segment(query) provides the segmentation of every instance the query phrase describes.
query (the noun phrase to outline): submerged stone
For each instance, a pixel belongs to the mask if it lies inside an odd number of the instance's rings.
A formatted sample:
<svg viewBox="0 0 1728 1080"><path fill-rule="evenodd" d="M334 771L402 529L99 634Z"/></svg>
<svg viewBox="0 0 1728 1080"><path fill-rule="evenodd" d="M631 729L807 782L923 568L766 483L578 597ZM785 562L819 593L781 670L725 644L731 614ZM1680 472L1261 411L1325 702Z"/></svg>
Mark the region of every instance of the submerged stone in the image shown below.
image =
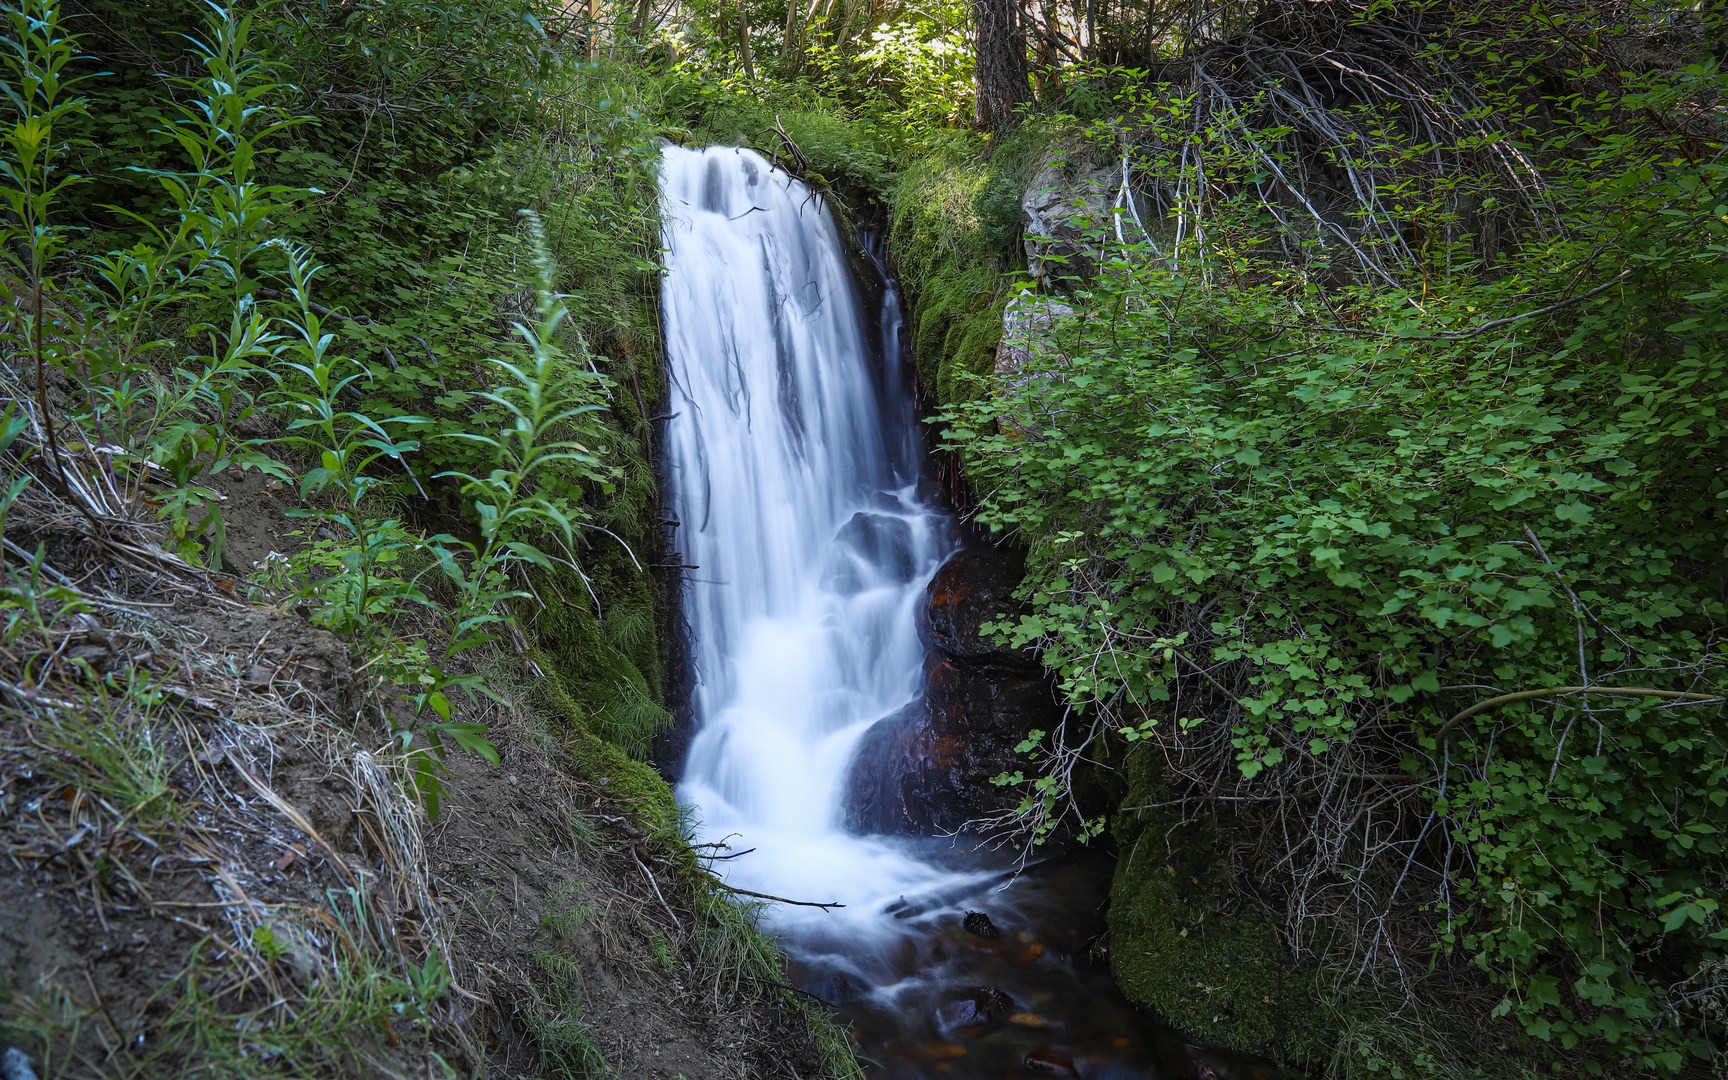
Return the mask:
<svg viewBox="0 0 1728 1080"><path fill-rule="evenodd" d="M860 591L865 588L908 584L918 571L912 527L903 517L861 511L853 515L836 533L825 574L826 581L835 591L848 594Z"/></svg>
<svg viewBox="0 0 1728 1080"><path fill-rule="evenodd" d="M979 987L964 996L944 1002L937 1010L937 1024L942 1030L951 1032L963 1029L975 1029L994 1024L1012 1014L1016 1006L1012 999L1002 991L993 987Z"/></svg>
<svg viewBox="0 0 1728 1080"><path fill-rule="evenodd" d="M1027 1068L1040 1075L1066 1077L1079 1077L1079 1073L1072 1056L1064 1050L1053 1047L1044 1047L1028 1052L1023 1062Z"/></svg>

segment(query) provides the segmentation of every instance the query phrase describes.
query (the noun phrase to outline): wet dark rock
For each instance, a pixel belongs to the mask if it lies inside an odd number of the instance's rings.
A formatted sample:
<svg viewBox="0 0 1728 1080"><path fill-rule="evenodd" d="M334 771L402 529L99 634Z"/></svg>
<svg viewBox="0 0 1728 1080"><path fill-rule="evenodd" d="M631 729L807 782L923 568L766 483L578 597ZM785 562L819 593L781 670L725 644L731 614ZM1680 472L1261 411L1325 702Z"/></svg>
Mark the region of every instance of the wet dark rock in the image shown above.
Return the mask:
<svg viewBox="0 0 1728 1080"><path fill-rule="evenodd" d="M937 1026L945 1032L955 1032L962 1029L986 1026L989 1022L989 1017L980 1011L976 1002L969 998L944 1003L937 1011Z"/></svg>
<svg viewBox="0 0 1728 1080"><path fill-rule="evenodd" d="M1027 762L1013 749L1031 729L1053 730L1059 718L1054 689L1033 654L999 645L983 629L984 624L1022 610L1013 593L1023 575L1023 558L1009 549L971 548L961 550L939 569L928 589L925 629L933 650L926 657L924 698L875 724L862 739L847 783L847 824L856 831L909 835L945 835L1018 804L1019 794L1013 787L992 785L991 778L1025 768Z"/></svg>
<svg viewBox="0 0 1728 1080"><path fill-rule="evenodd" d="M1173 1080L1284 1080L1284 1076L1273 1063L1216 1047L1189 1044L1184 1046L1180 1061L1175 1063Z"/></svg>
<svg viewBox="0 0 1728 1080"><path fill-rule="evenodd" d="M975 999L983 1010L993 1019L1004 1017L1012 1014L1015 1010L1015 1003L1005 992L993 987L981 987L975 993Z"/></svg>
<svg viewBox="0 0 1728 1080"><path fill-rule="evenodd" d="M944 1002L937 1010L937 1022L940 1029L950 1033L964 1033L966 1029L976 1030L999 1022L1014 1013L1014 1003L1005 993L992 987L980 987L963 996Z"/></svg>
<svg viewBox="0 0 1728 1080"><path fill-rule="evenodd" d="M910 835L937 835L957 832L968 823L1005 809L1019 800L1013 789L993 785L990 778L1022 768L1026 764L1013 748L1033 727L1049 731L1059 718L1049 683L1040 671L966 671L940 653L932 653L926 665L926 696L873 726L861 741L848 782L848 824L857 831Z"/></svg>
<svg viewBox="0 0 1728 1080"><path fill-rule="evenodd" d="M964 915L962 922L963 929L970 933L987 940L999 940L1002 936L1002 932L995 924L988 914L982 911L968 910Z"/></svg>
<svg viewBox="0 0 1728 1080"><path fill-rule="evenodd" d="M993 640L983 629L985 623L1011 618L1025 610L1025 605L1012 596L1024 575L1024 557L1012 549L962 548L938 570L928 589L928 630L932 645L962 667L973 668L983 666L1037 669L1037 659L1028 652L1011 649Z"/></svg>
<svg viewBox="0 0 1728 1080"><path fill-rule="evenodd" d="M867 996L870 988L865 980L855 972L824 964L807 964L792 962L790 969L795 984L816 997L830 1004L855 1001Z"/></svg>
<svg viewBox="0 0 1728 1080"><path fill-rule="evenodd" d="M1064 1077L1078 1077L1079 1073L1071 1055L1064 1051L1053 1047L1041 1047L1027 1053L1024 1060L1025 1067L1041 1075Z"/></svg>
<svg viewBox="0 0 1728 1080"><path fill-rule="evenodd" d="M875 585L904 584L911 581L916 569L911 525L902 517L861 511L855 514L836 534L828 571L833 586L844 593Z"/></svg>

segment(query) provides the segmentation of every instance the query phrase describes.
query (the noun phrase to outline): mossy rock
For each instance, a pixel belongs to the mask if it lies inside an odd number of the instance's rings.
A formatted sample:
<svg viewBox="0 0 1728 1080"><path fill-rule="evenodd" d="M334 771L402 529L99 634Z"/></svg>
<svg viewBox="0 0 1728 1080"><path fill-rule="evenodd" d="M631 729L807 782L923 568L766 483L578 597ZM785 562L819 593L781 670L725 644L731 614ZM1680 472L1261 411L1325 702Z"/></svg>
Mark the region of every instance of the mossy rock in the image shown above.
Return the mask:
<svg viewBox="0 0 1728 1080"><path fill-rule="evenodd" d="M660 658L651 581L638 574L628 588L596 589L610 601L604 618L596 618L586 586L571 573L555 579L555 596L533 619L534 636L545 659L541 665L558 686L571 714L571 724L622 749L631 759L646 761L655 738L670 727L674 718L660 703Z"/></svg>
<svg viewBox="0 0 1728 1080"><path fill-rule="evenodd" d="M1028 165L1036 161L1044 137L1034 133L1018 136L988 152L982 141L957 141L909 164L892 185L890 244L912 311L912 342L921 380L939 405L974 399L986 393L1002 328L1002 311L1012 293L1012 271L1023 262L1020 250L1021 202Z"/></svg>
<svg viewBox="0 0 1728 1080"><path fill-rule="evenodd" d="M938 402L956 402L979 396L986 384L982 379L993 371L996 348L1003 331L1003 313L1007 300L1001 285L1001 273L981 267L936 276L928 283L917 306L913 335L914 351L919 360L919 374L925 385L933 388Z"/></svg>
<svg viewBox="0 0 1728 1080"><path fill-rule="evenodd" d="M1194 1037L1304 1067L1325 1064L1339 1035L1337 1011L1326 1004L1316 971L1295 962L1284 945L1273 918L1257 903L1234 896L1223 860L1217 858L1212 824L1182 823L1176 814L1153 810L1118 813L1112 830L1120 852L1113 879L1109 920L1111 968L1124 993ZM1128 783L1126 806L1156 804L1165 792L1156 755L1143 751L1130 755L1122 770Z"/></svg>

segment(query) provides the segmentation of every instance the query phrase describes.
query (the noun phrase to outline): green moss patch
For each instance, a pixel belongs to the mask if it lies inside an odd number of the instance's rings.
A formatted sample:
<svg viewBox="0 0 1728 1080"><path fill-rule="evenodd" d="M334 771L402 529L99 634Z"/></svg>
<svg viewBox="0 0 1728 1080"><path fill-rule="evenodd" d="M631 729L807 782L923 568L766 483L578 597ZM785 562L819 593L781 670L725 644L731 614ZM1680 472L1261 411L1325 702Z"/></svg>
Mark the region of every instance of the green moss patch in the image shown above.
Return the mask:
<svg viewBox="0 0 1728 1080"><path fill-rule="evenodd" d="M900 280L911 303L913 348L922 382L940 404L968 400L984 395L1002 330L1002 311L1011 294L1011 273L1022 261L1019 245L1021 215L1020 202L1029 163L1036 161L1044 137L1029 131L1001 144L991 154L975 137L957 137L937 151L910 163L897 177L890 193L892 210L890 238Z"/></svg>
<svg viewBox="0 0 1728 1080"><path fill-rule="evenodd" d="M1112 886L1109 922L1112 970L1128 998L1152 1008L1177 1027L1204 1039L1302 1066L1324 1063L1338 1037L1338 1019L1324 1003L1314 972L1293 962L1271 917L1260 906L1233 896L1223 861L1215 857L1213 827L1206 823L1182 823L1175 811L1125 811L1116 817L1114 833L1120 852ZM1122 769L1129 786L1127 807L1161 803L1166 793L1153 752L1131 754Z"/></svg>

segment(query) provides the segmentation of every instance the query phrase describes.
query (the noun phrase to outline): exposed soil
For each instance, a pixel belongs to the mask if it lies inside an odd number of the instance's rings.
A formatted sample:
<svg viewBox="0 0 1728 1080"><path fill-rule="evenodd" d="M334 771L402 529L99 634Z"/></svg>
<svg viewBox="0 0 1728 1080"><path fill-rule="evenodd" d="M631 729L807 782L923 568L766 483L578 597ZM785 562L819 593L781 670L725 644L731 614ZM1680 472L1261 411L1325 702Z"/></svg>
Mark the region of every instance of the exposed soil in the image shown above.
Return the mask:
<svg viewBox="0 0 1728 1080"><path fill-rule="evenodd" d="M24 690L11 670L0 728L0 968L6 998L5 1027L34 1054L41 1075L150 1075L186 1058L180 1035L164 1030L164 1021L184 1006L187 981L218 975L220 955L248 947L257 927L288 926L325 906L327 890L340 888L369 862L348 825L356 793L345 790L339 738L326 719L352 711L355 682L342 644L293 618L246 607L216 590L144 580L126 596L72 620L57 651L112 677L106 689L50 664L54 694ZM236 989L229 1007L250 1013L260 995ZM160 789L146 802L126 786L160 778ZM267 981L287 974L266 963L258 972Z"/></svg>
<svg viewBox="0 0 1728 1080"><path fill-rule="evenodd" d="M265 569L272 552L285 554L301 543L295 534L310 527L308 522L289 517L286 512L294 503L294 489L290 483L256 472L225 477L221 486L227 500L224 506L226 549L223 560L225 569L242 576Z"/></svg>
<svg viewBox="0 0 1728 1080"><path fill-rule="evenodd" d="M70 517L49 515L37 535L68 574L81 574L96 602L85 615L61 609L43 633L0 649L0 1049L24 1049L40 1077L273 1076L612 1076L647 1079L812 1076L808 1029L783 992L743 988L703 949L696 891L705 887L694 857L643 830L607 792L607 777L584 777L560 748L559 720L534 707L496 704L483 714L503 763L453 751L435 823L409 791L393 743L375 718L403 713L355 668L345 643L289 611L244 603L245 583L163 561L152 574L119 564ZM247 567L297 543L266 479L226 484L229 566ZM317 1004L358 969L390 992L376 1015L319 1034ZM537 701L527 663L495 657L506 701ZM409 994L429 956L451 983Z"/></svg>
<svg viewBox="0 0 1728 1080"><path fill-rule="evenodd" d="M495 769L473 756L453 759L448 784L453 795L434 830L429 852L439 897L451 902L458 940L478 977L467 989L490 1001L495 1038L507 1051L500 1076L531 1071L533 1049L520 1028L533 1024L531 992L537 973L561 960L573 962L580 973L570 990L596 1046L621 1077L694 1079L749 1076L735 1018L710 1015L711 1004L689 985L690 963L671 952L681 934L658 904L636 858L652 859L621 821L612 820L592 788L559 769L517 732L500 743L503 764Z"/></svg>

